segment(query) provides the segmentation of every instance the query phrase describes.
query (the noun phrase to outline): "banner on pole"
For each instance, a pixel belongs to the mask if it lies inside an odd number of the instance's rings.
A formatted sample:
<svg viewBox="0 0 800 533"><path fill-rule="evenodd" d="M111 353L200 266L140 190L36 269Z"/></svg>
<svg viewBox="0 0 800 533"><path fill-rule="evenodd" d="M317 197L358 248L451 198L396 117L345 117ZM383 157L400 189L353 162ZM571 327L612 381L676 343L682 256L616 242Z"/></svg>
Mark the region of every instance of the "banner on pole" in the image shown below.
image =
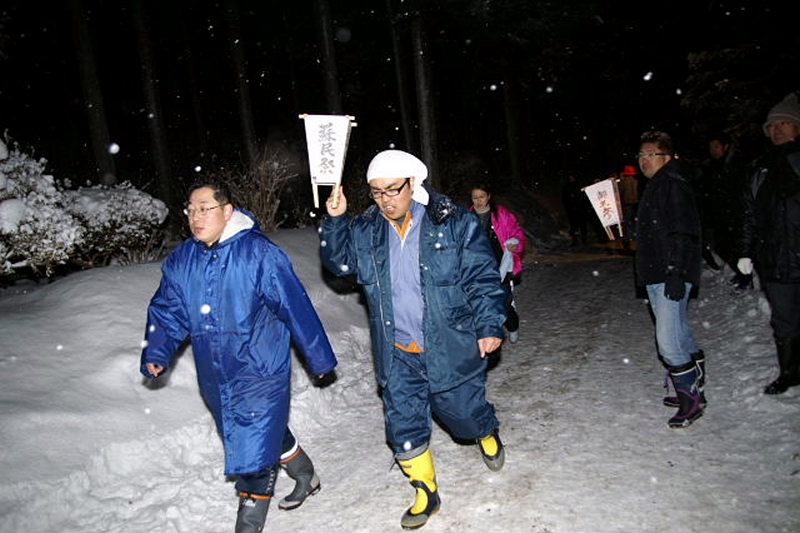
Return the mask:
<svg viewBox="0 0 800 533"><path fill-rule="evenodd" d="M622 236L621 213L622 213L620 199L617 182L616 178L608 178L583 188L583 190L587 195L609 238L614 241L614 236L610 227L616 224L619 229L620 236Z"/></svg>
<svg viewBox="0 0 800 533"><path fill-rule="evenodd" d="M352 116L342 115L314 115L304 114L299 117L304 120L309 162L310 175L315 207L319 208L318 186L333 186L336 190L340 185L349 138L351 128L357 126Z"/></svg>

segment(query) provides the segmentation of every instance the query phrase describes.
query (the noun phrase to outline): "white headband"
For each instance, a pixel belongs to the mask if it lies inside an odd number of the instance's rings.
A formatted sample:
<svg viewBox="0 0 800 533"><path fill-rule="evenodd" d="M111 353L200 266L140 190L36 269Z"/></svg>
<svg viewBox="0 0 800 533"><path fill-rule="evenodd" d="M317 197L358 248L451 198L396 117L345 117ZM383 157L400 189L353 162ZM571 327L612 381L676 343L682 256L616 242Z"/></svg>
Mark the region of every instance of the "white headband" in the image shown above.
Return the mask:
<svg viewBox="0 0 800 533"><path fill-rule="evenodd" d="M411 154L400 150L387 150L379 153L373 158L368 167L367 174L367 182L381 178L414 178L414 189L412 195L412 199L420 204L427 205L429 200L429 193L421 186L428 174L427 168L423 162Z"/></svg>

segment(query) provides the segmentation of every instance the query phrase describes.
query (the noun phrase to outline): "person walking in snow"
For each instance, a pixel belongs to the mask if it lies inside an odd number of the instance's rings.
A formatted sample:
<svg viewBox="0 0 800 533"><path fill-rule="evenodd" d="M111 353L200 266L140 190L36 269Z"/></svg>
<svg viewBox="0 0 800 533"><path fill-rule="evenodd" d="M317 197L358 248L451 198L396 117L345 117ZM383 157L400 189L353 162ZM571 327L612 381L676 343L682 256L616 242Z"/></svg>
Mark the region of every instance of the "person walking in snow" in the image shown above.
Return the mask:
<svg viewBox="0 0 800 533"><path fill-rule="evenodd" d="M521 282L522 260L526 245L526 236L515 214L505 206L495 202L488 186L484 184L478 184L473 186L470 192L472 204L470 210L478 215L483 229L488 236L497 260L500 265L500 276L503 285L507 292L506 310L507 316L505 327L508 332L508 338L511 343L517 343L519 336L519 317L516 311L513 288Z"/></svg>
<svg viewBox="0 0 800 533"><path fill-rule="evenodd" d="M772 312L770 323L773 330L780 372L778 378L765 387L764 393L770 395L781 394L791 387L800 385L800 105L797 93L792 93L772 108L763 127L773 146L761 157L753 163L750 179L744 192L744 221L741 246L741 257L738 262L738 269L745 274L752 274L754 262Z"/></svg>
<svg viewBox="0 0 800 533"><path fill-rule="evenodd" d="M678 407L677 413L669 419L668 426L677 428L689 426L702 415L705 399L702 389L705 382L705 356L697 346L688 319L688 301L692 286L699 286L701 267L701 225L693 191L686 177L686 171L675 157L672 139L667 133L650 131L642 135L638 159L643 175L650 180L641 198L637 215L637 249L635 262L638 283L645 286L655 321L657 349L668 370L676 395L664 399L665 406Z"/></svg>
<svg viewBox="0 0 800 533"><path fill-rule="evenodd" d="M286 254L263 234L253 214L235 207L225 184L211 180L193 185L185 211L193 237L180 244L163 263L161 283L149 305L145 344L141 357L141 371L148 379L158 378L172 363L176 352L186 338L190 336L202 396L212 412L224 446L226 475L235 477L239 500L236 533L262 532L280 463L296 482L293 492L279 503L281 509L293 509L321 487L311 461L288 428L291 375L290 340L302 351L312 372L320 378L333 371L337 363L323 326Z"/></svg>
<svg viewBox="0 0 800 533"><path fill-rule="evenodd" d="M367 179L374 205L358 216L347 215L347 200L340 188L337 200L329 198L326 205L328 214L320 227L321 253L324 266L337 276L355 275L367 299L377 379L382 390L386 436L399 465L416 490L416 500L400 519L402 528L419 528L441 507L432 452L429 446L433 416L444 425L454 438L476 442L486 465L492 470L501 470L506 454L498 432L499 423L492 405L485 399L486 355L499 347L504 335L506 296L498 275L498 267L488 239L477 217L447 197L422 187L428 170L419 159L401 150L387 150L376 155L368 166Z"/></svg>

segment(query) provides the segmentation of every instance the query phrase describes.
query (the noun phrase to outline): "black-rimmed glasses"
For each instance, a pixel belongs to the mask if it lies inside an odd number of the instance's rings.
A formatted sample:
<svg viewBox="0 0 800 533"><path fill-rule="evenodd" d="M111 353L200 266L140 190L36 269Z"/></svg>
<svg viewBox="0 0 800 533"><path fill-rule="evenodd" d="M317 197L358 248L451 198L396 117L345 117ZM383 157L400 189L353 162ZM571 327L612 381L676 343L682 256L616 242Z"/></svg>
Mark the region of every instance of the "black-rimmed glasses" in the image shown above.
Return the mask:
<svg viewBox="0 0 800 533"><path fill-rule="evenodd" d="M380 199L384 195L388 197L393 197L398 196L404 187L409 184L410 178L405 178L403 184L396 188L388 189L372 189L369 193L370 197L375 200Z"/></svg>

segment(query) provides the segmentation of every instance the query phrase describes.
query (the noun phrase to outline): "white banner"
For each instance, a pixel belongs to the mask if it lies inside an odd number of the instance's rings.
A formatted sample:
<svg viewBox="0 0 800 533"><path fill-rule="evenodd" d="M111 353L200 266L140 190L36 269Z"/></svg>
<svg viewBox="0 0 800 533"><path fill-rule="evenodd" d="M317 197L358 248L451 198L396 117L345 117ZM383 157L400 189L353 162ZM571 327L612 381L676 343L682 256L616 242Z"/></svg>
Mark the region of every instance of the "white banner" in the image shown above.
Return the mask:
<svg viewBox="0 0 800 533"><path fill-rule="evenodd" d="M583 189L589 198L594 209L601 222L612 240L614 239L609 227L616 224L622 233L621 220L621 208L619 194L616 179L612 178L608 178L588 186Z"/></svg>
<svg viewBox="0 0 800 533"><path fill-rule="evenodd" d="M308 153L311 182L314 194L315 207L319 207L317 186L329 186L338 187L341 180L351 127L355 126L354 117L345 115L312 115L304 114L299 117L304 119Z"/></svg>

